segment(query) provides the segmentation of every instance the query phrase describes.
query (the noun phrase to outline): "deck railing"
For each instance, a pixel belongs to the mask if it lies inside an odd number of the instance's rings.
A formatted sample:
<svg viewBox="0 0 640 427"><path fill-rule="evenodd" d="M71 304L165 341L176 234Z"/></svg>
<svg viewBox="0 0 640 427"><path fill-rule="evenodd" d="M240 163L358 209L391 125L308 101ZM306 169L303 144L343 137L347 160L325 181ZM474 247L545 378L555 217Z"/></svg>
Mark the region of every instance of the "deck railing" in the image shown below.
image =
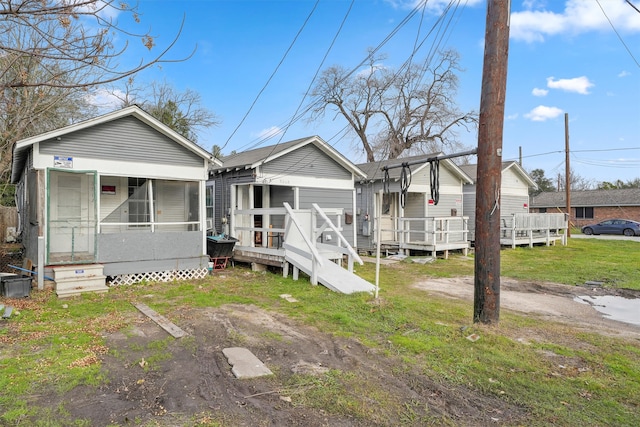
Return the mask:
<svg viewBox="0 0 640 427"><path fill-rule="evenodd" d="M568 224L568 219L566 214L562 213L516 213L511 215L501 216L501 239L510 241L513 247L517 246L517 241L527 241L532 245L534 241L543 240L549 244L550 241L560 239L565 246Z"/></svg>
<svg viewBox="0 0 640 427"><path fill-rule="evenodd" d="M344 210L337 208L322 209L317 204L313 204L311 209L293 210L288 203L284 203L282 208L247 209L234 211L232 217L233 221L230 228L231 235L237 239L236 248L264 253L271 253L282 248L293 251L311 259L312 263L311 283L317 282L317 269L321 267L323 258L333 259L341 263L343 256L347 256L348 270L352 272L354 261L364 263L349 242L343 235L342 219L344 215Z"/></svg>
<svg viewBox="0 0 640 427"><path fill-rule="evenodd" d="M426 217L422 218L397 218L397 228L392 230L386 229L381 230L384 232L391 232L396 238L399 244L417 243L431 246L440 243L449 244L447 243L467 242L468 238L468 217Z"/></svg>

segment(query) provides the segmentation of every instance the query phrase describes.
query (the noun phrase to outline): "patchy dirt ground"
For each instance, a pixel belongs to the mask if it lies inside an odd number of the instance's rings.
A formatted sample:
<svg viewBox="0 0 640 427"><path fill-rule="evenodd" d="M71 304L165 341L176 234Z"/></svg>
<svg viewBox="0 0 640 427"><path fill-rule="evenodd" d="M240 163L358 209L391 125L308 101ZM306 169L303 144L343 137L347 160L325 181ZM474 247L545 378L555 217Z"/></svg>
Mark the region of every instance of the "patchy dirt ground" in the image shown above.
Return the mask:
<svg viewBox="0 0 640 427"><path fill-rule="evenodd" d="M55 407L61 402L73 418L87 418L92 426L117 425L154 425L167 426L196 425L213 420L224 426L340 426L393 425L402 420L402 425L424 425L426 419L434 425L519 425L525 413L524 409L468 389L440 384L396 359L388 358L352 340L337 337L298 323L293 319L250 305L226 305L219 308L191 309L172 313L171 317L189 336L175 340L142 313L132 314L133 330L126 334L116 333L106 337L111 352L102 356L102 365L109 382L97 388L79 387L53 401L48 397L46 406ZM585 289L549 284L544 285L503 280L501 286L501 309L512 309L549 319L562 321L607 334L623 334L640 339L640 328L605 319L588 305L574 302L573 295L584 294ZM360 378L374 390L385 390L397 404L394 410L377 405L366 396L367 390L349 392L358 394L371 415L367 421L333 414L302 399L300 391L328 385L313 379L330 369L348 372ZM274 372L274 376L251 379L236 379L221 349L236 346L247 347ZM473 278L461 278L417 283L415 287L456 298L473 298ZM292 383L294 373L308 374L308 381ZM404 408L406 412L397 412L397 408Z"/></svg>
<svg viewBox="0 0 640 427"><path fill-rule="evenodd" d="M156 361L142 359L152 354L147 345L167 338L167 333L140 313L133 320L135 326L131 334L116 333L107 337L107 343L112 352L103 356L103 367L110 381L99 388L78 387L53 402L48 398L47 406L53 407L62 402L73 417L89 419L92 426L117 425L135 425L147 422L164 426L196 425L212 418L224 426L345 426L395 425L404 416L403 425L422 425L428 419L436 425L484 425L517 424L524 413L522 409L490 396L483 396L472 390L442 385L396 360L384 357L352 340L335 337L310 327L298 324L292 319L249 305L228 305L218 308L196 309L175 313L176 321L190 335L178 340L168 339L166 348L161 353L171 354L169 359ZM328 369L344 371L356 376L371 386L371 390L384 390L405 413L378 406L366 396L366 390L358 392L363 406L370 405L370 419L364 421L350 417L332 415L320 408L299 400L298 391L308 387L323 387L323 382L313 382L314 376L325 373ZM246 346L274 372L274 376L250 379L236 379L231 372L231 368L222 352L223 347ZM309 379L304 385L290 385L293 373L307 374ZM145 362L155 369L144 369Z"/></svg>
<svg viewBox="0 0 640 427"><path fill-rule="evenodd" d="M530 282L502 278L500 285L500 303L501 309L506 309L538 317L543 319L566 323L593 332L616 336L625 336L640 339L640 326L612 320L604 316L595 309L590 297L609 295L618 296L631 299L640 299L640 291L604 288L597 286L572 286L559 284ZM416 283L415 287L420 289L454 298L473 300L474 294L474 278L469 276L446 279L432 279L428 281Z"/></svg>

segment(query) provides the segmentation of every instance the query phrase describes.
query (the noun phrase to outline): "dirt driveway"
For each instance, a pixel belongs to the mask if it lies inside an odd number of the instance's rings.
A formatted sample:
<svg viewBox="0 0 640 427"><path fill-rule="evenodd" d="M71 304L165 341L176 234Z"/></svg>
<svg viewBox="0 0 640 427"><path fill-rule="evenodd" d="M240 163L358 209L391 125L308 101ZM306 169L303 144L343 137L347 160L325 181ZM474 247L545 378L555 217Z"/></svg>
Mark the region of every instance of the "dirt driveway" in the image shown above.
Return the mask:
<svg viewBox="0 0 640 427"><path fill-rule="evenodd" d="M353 340L344 338L301 324L292 318L251 305L228 304L220 307L180 309L170 314L173 321L190 335L177 340L170 338L165 331L141 313L131 312L130 331L105 335L108 352L101 355L102 372L107 380L97 387L80 386L62 395L43 392L36 404L50 408L63 407L72 419L85 418L91 426L126 425L188 426L203 425L246 426L348 426L395 425L424 425L426 419L434 425L520 425L526 417L526 410L496 397L459 386L453 386L429 377L401 359L384 355ZM524 283L503 279L501 295L502 310L515 310L546 319L553 319L608 334L623 334L640 339L640 328L605 319L588 305L574 302L572 297L587 290L560 285ZM274 372L273 376L241 380L234 377L221 349L238 346L247 347ZM431 280L414 285L426 292L441 294L451 298L473 298L473 278ZM365 422L353 416L334 415L337 411L325 411L325 405L337 405L344 394L370 412ZM351 375L351 389L335 389L330 376L324 375L330 369ZM385 395L372 400L368 395L371 391ZM382 399L386 405L376 404Z"/></svg>
<svg viewBox="0 0 640 427"><path fill-rule="evenodd" d="M500 308L528 314L547 320L562 322L594 332L617 336L623 335L640 339L640 326L609 319L596 310L590 301L592 297L611 295L635 299L640 298L640 291L607 289L597 286L585 286L581 287L549 283L536 283L502 278L500 285ZM416 288L454 298L466 299L472 301L474 296L474 278L470 276L444 279L432 279L414 284Z"/></svg>

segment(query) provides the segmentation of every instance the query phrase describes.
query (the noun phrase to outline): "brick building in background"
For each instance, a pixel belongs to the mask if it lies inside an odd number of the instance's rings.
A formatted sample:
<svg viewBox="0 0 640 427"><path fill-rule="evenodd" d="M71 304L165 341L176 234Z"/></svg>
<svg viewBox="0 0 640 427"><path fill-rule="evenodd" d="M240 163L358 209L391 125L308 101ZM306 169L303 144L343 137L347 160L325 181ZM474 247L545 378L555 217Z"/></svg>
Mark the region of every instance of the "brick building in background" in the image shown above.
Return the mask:
<svg viewBox="0 0 640 427"><path fill-rule="evenodd" d="M579 227L609 219L617 218L640 221L640 188L630 189L572 191L570 197L571 212L569 221L571 226ZM530 207L530 212L545 213L566 212L566 193L562 192L544 192L531 198Z"/></svg>

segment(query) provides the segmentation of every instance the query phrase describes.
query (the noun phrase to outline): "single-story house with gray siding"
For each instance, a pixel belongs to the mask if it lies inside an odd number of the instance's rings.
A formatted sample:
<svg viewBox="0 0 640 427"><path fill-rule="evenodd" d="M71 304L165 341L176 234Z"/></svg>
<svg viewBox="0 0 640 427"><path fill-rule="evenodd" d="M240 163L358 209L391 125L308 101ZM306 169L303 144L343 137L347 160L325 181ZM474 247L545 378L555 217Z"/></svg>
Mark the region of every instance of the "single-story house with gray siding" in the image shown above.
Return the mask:
<svg viewBox="0 0 640 427"><path fill-rule="evenodd" d="M356 240L355 225L352 220L355 209L355 195L354 182L365 177L363 172L336 150L318 136L313 136L246 151L221 158L223 166L213 167L210 171L207 185L208 199L207 214L211 234L229 234L239 240L235 248L245 248L248 252L234 251L235 260L270 264L268 259L251 259L262 249L277 249L282 243L281 232L272 230L283 230L285 217L283 203L287 203L294 209L310 209L314 203L324 209L333 209L343 212L341 223L342 233L353 247ZM329 231L323 234L323 238L336 240ZM283 262L279 259L271 264L280 266Z"/></svg>
<svg viewBox="0 0 640 427"><path fill-rule="evenodd" d="M356 183L358 240L358 250L371 251L376 247L378 213L381 221L381 245L390 249L394 247L406 251L414 250L437 251L467 247L466 233L458 233L447 236L441 233L448 231L442 229L443 221L437 220L437 225L434 218L449 218L447 226L454 227L449 231L461 231L466 225L466 220L463 221L463 184L472 182L465 172L449 159L439 160L438 199L437 203L431 196L431 185L430 181L431 165L427 160L437 157L438 153L360 164L356 165L367 174L367 178ZM394 167L404 163L415 164L411 166L411 179L405 195L401 195L401 181L402 167ZM385 175L382 167L388 167L388 193L383 191ZM449 241L454 247L450 247L441 240ZM382 200L379 198L382 190ZM402 202L404 196L404 207Z"/></svg>
<svg viewBox="0 0 640 427"><path fill-rule="evenodd" d="M105 291L105 280L114 283L130 283L138 281L201 277L207 273L205 205L205 184L210 163L215 162L210 153L180 135L135 105L98 117L16 142L13 153L12 182L17 184L17 197L20 222L19 233L24 249L24 255L38 265L38 272L54 279L57 293L61 296L92 290Z"/></svg>

